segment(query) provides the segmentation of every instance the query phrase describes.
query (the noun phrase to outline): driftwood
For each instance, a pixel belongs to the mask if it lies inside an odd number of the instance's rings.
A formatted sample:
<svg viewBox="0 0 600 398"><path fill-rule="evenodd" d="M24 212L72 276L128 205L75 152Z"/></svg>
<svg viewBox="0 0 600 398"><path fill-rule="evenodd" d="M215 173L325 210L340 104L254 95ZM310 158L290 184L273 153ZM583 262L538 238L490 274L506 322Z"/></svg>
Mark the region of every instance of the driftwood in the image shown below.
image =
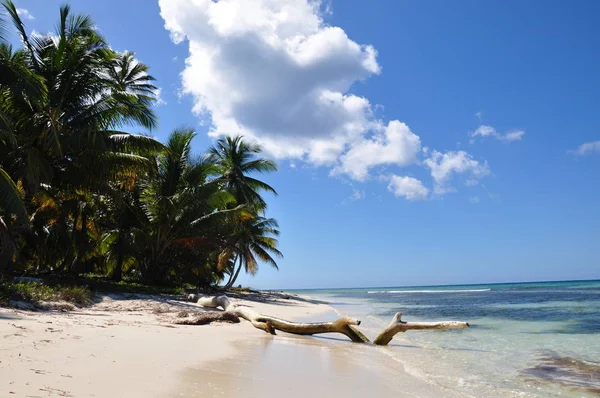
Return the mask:
<svg viewBox="0 0 600 398"><path fill-rule="evenodd" d="M373 343L377 345L387 345L397 333L409 330L453 329L470 327L467 322L450 321L434 322L405 322L401 320L402 313L396 313L389 325L376 337Z"/></svg>
<svg viewBox="0 0 600 398"><path fill-rule="evenodd" d="M274 317L260 314L248 307L234 303L226 296L200 297L197 302L201 306L209 308L222 308L225 312L247 320L257 328L274 335L276 330L294 334L309 335L325 333L341 333L350 338L353 342L370 343L369 339L353 326L360 326L360 321L352 318L342 317L332 322L308 323L291 322ZM390 324L374 339L373 344L380 345L387 345L397 333L409 330L442 329L466 328L470 325L466 322L449 321L439 322L405 322L401 320L402 313L397 313Z"/></svg>

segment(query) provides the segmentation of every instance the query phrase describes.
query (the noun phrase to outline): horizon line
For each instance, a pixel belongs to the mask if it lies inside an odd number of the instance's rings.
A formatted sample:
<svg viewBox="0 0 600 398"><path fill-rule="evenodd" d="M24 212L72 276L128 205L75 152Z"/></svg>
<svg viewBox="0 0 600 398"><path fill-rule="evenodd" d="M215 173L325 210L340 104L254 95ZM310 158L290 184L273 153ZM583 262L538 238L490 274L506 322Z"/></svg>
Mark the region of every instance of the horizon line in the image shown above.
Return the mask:
<svg viewBox="0 0 600 398"><path fill-rule="evenodd" d="M545 283L568 282L600 282L600 278L598 279L585 279L563 280L554 280L532 281L510 282L488 282L476 283L454 284L419 285L400 285L378 286L343 287L325 287L303 288L292 288L270 289L257 289L260 290L279 290L283 291L300 290L332 290L355 289L374 289L397 288L435 287L465 286L495 285L518 284Z"/></svg>

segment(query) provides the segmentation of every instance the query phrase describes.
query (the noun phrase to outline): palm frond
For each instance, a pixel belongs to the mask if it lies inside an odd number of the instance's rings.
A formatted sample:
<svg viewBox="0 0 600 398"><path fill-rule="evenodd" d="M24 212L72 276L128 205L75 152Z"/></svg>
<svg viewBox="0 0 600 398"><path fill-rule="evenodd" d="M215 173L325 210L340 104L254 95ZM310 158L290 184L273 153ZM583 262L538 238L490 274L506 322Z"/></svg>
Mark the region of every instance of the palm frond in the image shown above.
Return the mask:
<svg viewBox="0 0 600 398"><path fill-rule="evenodd" d="M108 136L112 149L119 152L127 152L140 155L155 155L160 152L165 150L166 148L163 144L151 137L137 134L115 133Z"/></svg>
<svg viewBox="0 0 600 398"><path fill-rule="evenodd" d="M0 42L8 40L7 39L7 24L4 18L4 14L0 14Z"/></svg>
<svg viewBox="0 0 600 398"><path fill-rule="evenodd" d="M10 176L8 175L4 169L0 168L0 210L1 208L5 214L14 214L25 220L27 219L27 211L23 202L20 196L16 185Z"/></svg>
<svg viewBox="0 0 600 398"><path fill-rule="evenodd" d="M30 42L29 37L26 32L26 29L24 24L18 13L17 9L13 1L9 0L4 0L2 5L6 10L12 20L14 26L18 32L24 45L28 49L31 60L34 66L38 66L38 62L37 55L32 46Z"/></svg>
<svg viewBox="0 0 600 398"><path fill-rule="evenodd" d="M242 171L246 173L250 173L257 172L261 173L266 172L274 172L278 171L277 165L273 161L269 160L261 159L258 159L247 162L241 166Z"/></svg>

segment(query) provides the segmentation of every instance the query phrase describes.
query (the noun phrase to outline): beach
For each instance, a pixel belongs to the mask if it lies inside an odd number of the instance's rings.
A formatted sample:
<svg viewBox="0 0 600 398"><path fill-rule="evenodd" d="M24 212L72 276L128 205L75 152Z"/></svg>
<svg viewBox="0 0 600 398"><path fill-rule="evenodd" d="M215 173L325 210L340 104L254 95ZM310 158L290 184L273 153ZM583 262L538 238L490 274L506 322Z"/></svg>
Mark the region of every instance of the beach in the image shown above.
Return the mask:
<svg viewBox="0 0 600 398"><path fill-rule="evenodd" d="M27 311L0 307L0 396L35 397L257 397L266 393L293 397L514 397L593 397L600 392L600 368L597 323L599 281L414 288L341 289L282 292L233 293L229 295L236 304L249 307L259 313L300 322L330 321L344 315L361 319L360 330L371 339L381 331L394 311L403 310L408 321L454 319L471 321L470 329L439 331L413 331L399 334L385 347L353 343L341 334L306 336L278 332L273 336L253 327L250 322L191 325L175 324L179 318L212 311L182 297L132 294L99 294L94 305L74 311Z"/></svg>
<svg viewBox="0 0 600 398"><path fill-rule="evenodd" d="M386 353L386 348L351 343L343 335L325 335L321 337L298 336L282 333L272 337L243 320L239 324L215 323L199 326L175 325L171 322L181 311L203 311L196 304L171 297L128 295L100 295L99 302L90 307L69 312L33 311L0 308L0 333L3 339L0 349L0 395L22 397L221 397L252 397L270 393L284 394L289 397L374 396L393 397L461 396L406 372L404 366ZM335 319L338 315L326 303L296 295L270 294L234 299L240 304L250 306L258 312L292 320L314 321Z"/></svg>

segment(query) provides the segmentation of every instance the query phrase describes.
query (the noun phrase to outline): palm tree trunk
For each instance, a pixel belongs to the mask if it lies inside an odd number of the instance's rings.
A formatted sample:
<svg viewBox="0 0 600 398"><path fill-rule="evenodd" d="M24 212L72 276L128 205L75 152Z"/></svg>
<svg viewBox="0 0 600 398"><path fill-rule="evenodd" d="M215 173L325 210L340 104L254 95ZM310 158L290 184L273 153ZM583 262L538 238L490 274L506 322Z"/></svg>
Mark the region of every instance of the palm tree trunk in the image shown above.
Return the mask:
<svg viewBox="0 0 600 398"><path fill-rule="evenodd" d="M77 221L80 215L78 206L73 213L73 225L70 232L69 241L69 245L65 254L63 258L62 265L62 270L66 272L72 272L76 254L76 245Z"/></svg>
<svg viewBox="0 0 600 398"><path fill-rule="evenodd" d="M4 221L2 217L0 217L0 280L4 277L8 278L12 276L13 268L13 256L16 250L11 236L8 227Z"/></svg>
<svg viewBox="0 0 600 398"><path fill-rule="evenodd" d="M117 262L111 276L111 279L118 282L122 280L122 271L124 259L124 251L123 238L122 236L123 232L119 231L117 243Z"/></svg>
<svg viewBox="0 0 600 398"><path fill-rule="evenodd" d="M232 287L236 281L242 268L242 261L240 257L240 262L236 272L235 273L232 279L226 284L225 289L228 289Z"/></svg>
<svg viewBox="0 0 600 398"><path fill-rule="evenodd" d="M238 255L236 254L233 261L233 266L232 271L229 275L229 278L227 282L224 286L225 287L229 285L233 278L233 276L235 273L235 265L237 261L238 257Z"/></svg>
<svg viewBox="0 0 600 398"><path fill-rule="evenodd" d="M76 256L73 262L72 267L72 272L78 275L85 271L85 265L83 261L87 247L87 222L88 218L84 209L81 213L81 230L77 232L74 240L76 247Z"/></svg>

